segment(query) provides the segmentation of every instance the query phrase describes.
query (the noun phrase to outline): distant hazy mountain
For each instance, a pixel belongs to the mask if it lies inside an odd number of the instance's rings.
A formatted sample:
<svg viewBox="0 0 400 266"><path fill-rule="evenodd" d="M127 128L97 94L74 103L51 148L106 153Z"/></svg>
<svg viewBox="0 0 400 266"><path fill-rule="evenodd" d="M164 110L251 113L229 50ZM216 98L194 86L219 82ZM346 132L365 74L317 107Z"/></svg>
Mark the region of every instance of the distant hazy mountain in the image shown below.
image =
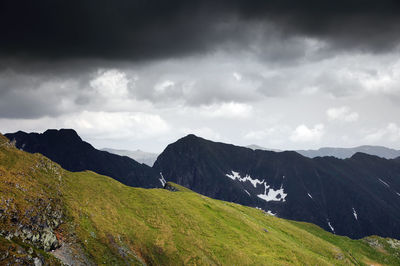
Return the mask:
<svg viewBox="0 0 400 266"><path fill-rule="evenodd" d="M350 148L323 147L316 150L294 150L298 153L304 156L311 158L328 156L332 156L337 158L344 159L352 157L355 154L359 152L377 156L382 158L391 159L395 158L400 157L400 150L397 150L381 146L376 146L365 145L361 146ZM265 148L258 145L253 144L245 147L255 150L262 150L279 152L283 150Z"/></svg>
<svg viewBox="0 0 400 266"><path fill-rule="evenodd" d="M264 150L277 152L281 152L283 150L275 149L271 149L260 146L255 144L251 144L251 145L246 146L246 148L249 148L253 150Z"/></svg>
<svg viewBox="0 0 400 266"><path fill-rule="evenodd" d="M154 153L146 152L139 149L135 150L136 151L107 148L103 148L102 150L111 153L132 158L133 159L140 163L143 163L149 166L153 165L157 158L158 154Z"/></svg>
<svg viewBox="0 0 400 266"><path fill-rule="evenodd" d="M400 156L400 151L393 149L381 146L371 146L366 145L352 148L342 148L324 147L317 150L297 150L295 151L307 157L314 158L320 156L332 156L343 159L349 158L358 152L360 152L388 159L396 158Z"/></svg>

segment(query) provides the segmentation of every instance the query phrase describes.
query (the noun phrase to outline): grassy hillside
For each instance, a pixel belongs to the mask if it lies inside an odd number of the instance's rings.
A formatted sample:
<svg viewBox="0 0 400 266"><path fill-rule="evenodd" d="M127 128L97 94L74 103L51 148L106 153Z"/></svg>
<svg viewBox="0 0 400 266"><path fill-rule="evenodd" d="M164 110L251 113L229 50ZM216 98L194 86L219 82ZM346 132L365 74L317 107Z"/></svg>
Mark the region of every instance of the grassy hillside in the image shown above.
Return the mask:
<svg viewBox="0 0 400 266"><path fill-rule="evenodd" d="M180 191L175 192L164 189L144 189L128 187L110 178L90 172L71 173L62 169L56 164L39 154L29 154L12 147L4 137L0 135L0 265L4 262L12 263L18 260L32 263L38 260L52 265L56 264L58 258L68 264L173 265L289 265L296 264L319 265L371 265L400 265L400 243L395 240L372 237L361 240L353 240L331 234L314 225L280 219L267 214L260 210L227 202L210 199L174 184L169 184Z"/></svg>

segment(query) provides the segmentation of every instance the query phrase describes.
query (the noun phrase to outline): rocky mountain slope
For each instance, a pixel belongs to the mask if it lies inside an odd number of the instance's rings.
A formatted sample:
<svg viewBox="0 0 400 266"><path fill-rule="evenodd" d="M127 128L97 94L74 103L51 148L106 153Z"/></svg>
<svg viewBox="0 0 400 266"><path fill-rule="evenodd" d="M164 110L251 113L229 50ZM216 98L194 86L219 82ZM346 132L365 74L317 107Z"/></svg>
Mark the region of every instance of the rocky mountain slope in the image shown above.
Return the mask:
<svg viewBox="0 0 400 266"><path fill-rule="evenodd" d="M15 148L7 139L0 135L0 265L101 265L305 265L400 265L400 241L372 236L361 240L353 240L331 234L314 225L277 218L257 209L205 197L173 183L168 183L165 189L145 189L128 187L110 178L91 172L69 172L40 154L30 154Z"/></svg>
<svg viewBox="0 0 400 266"><path fill-rule="evenodd" d="M255 150L206 140L192 135L188 135L167 147L154 164L154 168L161 172L166 180L175 182L207 196L260 208L271 213L284 218L314 223L329 231L354 238L359 238L373 234L394 237L400 239L400 164L398 160L388 160L366 154L358 153L345 161L332 157L307 158L295 152L278 152Z"/></svg>
<svg viewBox="0 0 400 266"><path fill-rule="evenodd" d="M121 156L104 151L97 150L88 143L83 141L73 129L63 129L59 130L48 130L41 134L37 133L26 133L21 131L4 135L15 142L18 148L31 153L40 153L46 156L55 162L59 163L63 168L72 171L76 171L91 170L97 173L109 176L127 185L138 187L161 187L160 175L149 166L141 164L130 158L125 156Z"/></svg>

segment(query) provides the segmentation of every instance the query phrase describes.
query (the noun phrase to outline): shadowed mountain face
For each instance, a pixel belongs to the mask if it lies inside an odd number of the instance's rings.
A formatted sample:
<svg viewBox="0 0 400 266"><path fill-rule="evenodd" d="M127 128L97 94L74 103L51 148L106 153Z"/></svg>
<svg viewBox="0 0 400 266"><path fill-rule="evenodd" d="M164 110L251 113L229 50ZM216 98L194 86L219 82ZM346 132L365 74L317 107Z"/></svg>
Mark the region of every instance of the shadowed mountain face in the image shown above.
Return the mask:
<svg viewBox="0 0 400 266"><path fill-rule="evenodd" d="M250 149L227 144L212 142L192 135L188 135L167 147L154 164L154 168L161 172L166 180L175 182L207 196L261 208L284 218L311 222L337 234L357 238L375 234L400 238L400 160L388 160L366 154L358 153L348 159L342 160L331 157L307 158L295 152L275 152Z"/></svg>
<svg viewBox="0 0 400 266"><path fill-rule="evenodd" d="M77 171L90 170L100 174L109 176L127 185L131 186L148 188L151 187L163 187L159 179L159 173L155 171L147 165L141 164L130 158L113 154L96 149L88 143L83 141L74 130L68 129L62 129L60 130L46 130L43 134L33 133L26 133L21 131L14 133L4 135L11 140L15 140L18 148L31 153L40 153L58 163L65 169L72 171Z"/></svg>

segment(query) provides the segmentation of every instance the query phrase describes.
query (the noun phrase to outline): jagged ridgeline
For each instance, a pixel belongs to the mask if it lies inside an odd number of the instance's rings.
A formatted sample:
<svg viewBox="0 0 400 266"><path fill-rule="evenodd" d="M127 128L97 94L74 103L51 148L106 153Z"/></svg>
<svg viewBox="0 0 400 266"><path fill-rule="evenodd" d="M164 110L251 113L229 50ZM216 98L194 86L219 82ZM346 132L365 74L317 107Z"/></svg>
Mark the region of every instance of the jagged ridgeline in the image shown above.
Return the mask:
<svg viewBox="0 0 400 266"><path fill-rule="evenodd" d="M72 173L65 170L55 163L40 154L31 154L18 150L4 137L0 134L0 265L26 264L47 265L67 264L72 265L96 265L100 264L117 265L181 265L185 264L210 265L285 265L300 264L323 265L375 264L400 265L400 241L375 237L358 240L337 236L323 230L315 225L281 219L254 208L208 198L173 183L168 183L165 189L148 189L128 187L110 178L89 171Z"/></svg>

